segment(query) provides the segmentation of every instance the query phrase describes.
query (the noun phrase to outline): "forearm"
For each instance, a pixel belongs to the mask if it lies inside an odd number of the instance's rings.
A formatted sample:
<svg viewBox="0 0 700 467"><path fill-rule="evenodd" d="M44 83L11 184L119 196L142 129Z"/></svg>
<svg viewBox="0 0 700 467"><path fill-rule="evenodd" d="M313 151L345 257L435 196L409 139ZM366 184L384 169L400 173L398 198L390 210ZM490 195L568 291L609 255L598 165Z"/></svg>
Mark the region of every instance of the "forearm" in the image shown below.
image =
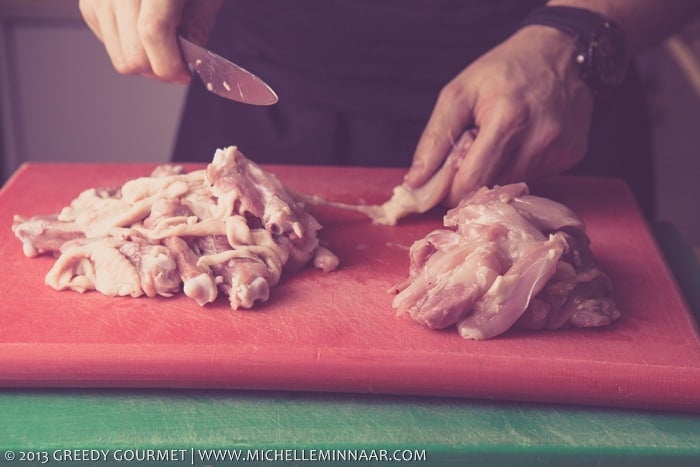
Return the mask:
<svg viewBox="0 0 700 467"><path fill-rule="evenodd" d="M700 0L672 0L668 1L658 0L550 0L547 4L553 6L567 6L585 8L599 13L615 22L625 31L630 49L634 54L658 43L700 15Z"/></svg>

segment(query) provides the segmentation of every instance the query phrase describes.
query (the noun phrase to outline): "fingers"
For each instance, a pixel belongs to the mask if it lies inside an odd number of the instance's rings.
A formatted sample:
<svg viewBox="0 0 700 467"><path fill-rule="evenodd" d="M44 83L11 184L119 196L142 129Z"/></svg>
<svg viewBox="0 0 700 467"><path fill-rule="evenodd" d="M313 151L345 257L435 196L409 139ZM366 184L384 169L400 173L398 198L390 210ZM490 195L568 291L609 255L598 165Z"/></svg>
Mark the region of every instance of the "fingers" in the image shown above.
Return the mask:
<svg viewBox="0 0 700 467"><path fill-rule="evenodd" d="M86 12L82 13L90 27L103 44L113 66L119 73L127 73L126 66L120 40L116 16L109 3L100 3L94 1L81 1L81 5L85 5Z"/></svg>
<svg viewBox="0 0 700 467"><path fill-rule="evenodd" d="M97 16L94 6L94 0L79 0L78 8L87 26L100 41L103 42L101 31L99 26L99 22Z"/></svg>
<svg viewBox="0 0 700 467"><path fill-rule="evenodd" d="M145 53L140 43L136 29L136 23L138 16L140 0L105 1L89 0L81 0L79 4L80 11L87 25L103 44L113 66L120 74L146 74L150 73L150 67Z"/></svg>
<svg viewBox="0 0 700 467"><path fill-rule="evenodd" d="M137 26L139 15L140 5L141 1L119 1L115 4L114 11L115 29L111 31L110 44L114 41L113 47L116 51L110 54L114 67L119 72L123 74L140 74L148 76L152 76L153 74L148 57L139 37Z"/></svg>
<svg viewBox="0 0 700 467"><path fill-rule="evenodd" d="M481 186L486 185L494 178L497 171L500 167L500 157L495 154L502 152L503 148L496 148L499 144L499 134L487 127L481 130L474 141L468 155L465 158L459 168L453 180L453 183L445 201L450 206L455 205L467 194Z"/></svg>
<svg viewBox="0 0 700 467"><path fill-rule="evenodd" d="M177 39L177 31L182 19L182 12L184 5L184 0L142 0L137 23L138 36L150 64L150 68L155 76L162 80L180 82L186 82L190 79L190 75L182 58Z"/></svg>
<svg viewBox="0 0 700 467"><path fill-rule="evenodd" d="M472 126L472 99L468 92L455 80L444 88L439 96L432 114L418 142L411 166L405 177L405 181L410 187L415 188L423 185L441 166L457 141L467 128Z"/></svg>
<svg viewBox="0 0 700 467"><path fill-rule="evenodd" d="M555 134L552 134L551 138L545 135L538 135L540 127L544 126L544 122L538 121L536 128L531 128L523 137L519 139L519 144L511 151L511 155L498 171L492 180L492 183L501 185L518 182L529 181L533 178L557 173L567 167L555 168L550 168L547 164L557 160L557 157L553 158L546 157L550 150Z"/></svg>
<svg viewBox="0 0 700 467"><path fill-rule="evenodd" d="M516 106L511 105L507 100L496 104L493 108L479 123L479 131L467 155L460 166L455 176L451 189L445 200L447 204L451 206L455 205L465 196L472 191L484 185L492 185L499 177L500 173L512 167L519 168L519 161L515 157L525 132L527 116Z"/></svg>
<svg viewBox="0 0 700 467"><path fill-rule="evenodd" d="M170 82L189 82L190 76L187 67L182 58L176 36L181 21L185 0L80 0L79 9L87 25L103 44L114 67L120 74L139 74Z"/></svg>

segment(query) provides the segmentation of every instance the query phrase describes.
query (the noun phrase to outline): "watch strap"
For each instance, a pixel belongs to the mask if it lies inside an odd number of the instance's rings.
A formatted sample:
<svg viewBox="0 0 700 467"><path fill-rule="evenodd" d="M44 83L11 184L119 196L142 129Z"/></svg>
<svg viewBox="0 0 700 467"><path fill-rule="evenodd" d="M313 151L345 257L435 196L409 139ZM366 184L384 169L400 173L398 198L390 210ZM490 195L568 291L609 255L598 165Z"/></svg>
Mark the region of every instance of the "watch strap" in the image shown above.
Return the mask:
<svg viewBox="0 0 700 467"><path fill-rule="evenodd" d="M535 9L522 21L521 27L529 25L547 25L558 29L569 34L577 39L583 39L583 35L592 37L593 31L610 23L606 18L599 14L589 10L581 8L561 6L543 6Z"/></svg>
<svg viewBox="0 0 700 467"><path fill-rule="evenodd" d="M628 62L624 33L616 24L596 12L582 8L563 6L543 6L535 9L522 21L521 27L532 25L543 25L552 27L572 36L576 47L575 54L573 58L579 67L581 79L594 91L621 83L625 76Z"/></svg>

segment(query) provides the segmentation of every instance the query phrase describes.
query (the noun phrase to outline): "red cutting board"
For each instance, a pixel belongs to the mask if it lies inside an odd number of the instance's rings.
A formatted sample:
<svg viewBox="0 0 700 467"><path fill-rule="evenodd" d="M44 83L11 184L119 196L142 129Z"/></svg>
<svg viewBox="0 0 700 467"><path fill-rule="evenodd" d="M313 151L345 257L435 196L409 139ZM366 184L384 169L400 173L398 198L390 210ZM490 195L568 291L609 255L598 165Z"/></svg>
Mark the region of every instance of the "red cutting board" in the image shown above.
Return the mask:
<svg viewBox="0 0 700 467"><path fill-rule="evenodd" d="M625 184L614 179L560 177L542 185L535 191L570 205L587 223L594 255L613 281L622 318L610 328L535 332L512 331L490 341L476 342L461 339L454 329L433 332L393 313L388 287L407 274L409 244L442 224L439 212L404 220L398 227L373 226L361 216L325 208L315 211L324 228L320 235L341 258L341 268L329 274L310 268L283 276L270 301L250 311L231 311L223 299L202 309L183 295L173 298L109 298L96 293L57 292L43 284L53 258L26 258L10 229L13 214L26 216L57 212L84 188L115 185L150 172L152 165L31 164L22 166L0 193L0 253L3 264L0 282L0 386L173 387L242 388L436 395L700 411L700 344L697 327ZM382 202L404 173L399 169L267 166L289 187L346 202Z"/></svg>

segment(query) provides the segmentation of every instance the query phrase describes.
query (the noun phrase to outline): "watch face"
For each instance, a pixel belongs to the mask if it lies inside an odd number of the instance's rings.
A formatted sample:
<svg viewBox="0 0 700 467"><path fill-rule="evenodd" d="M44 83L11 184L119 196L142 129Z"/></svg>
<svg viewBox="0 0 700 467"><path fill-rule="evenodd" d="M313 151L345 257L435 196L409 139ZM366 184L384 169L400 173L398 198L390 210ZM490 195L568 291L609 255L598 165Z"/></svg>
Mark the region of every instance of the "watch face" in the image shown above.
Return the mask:
<svg viewBox="0 0 700 467"><path fill-rule="evenodd" d="M620 84L625 79L628 63L628 57L626 51L626 46L622 32L614 26L609 23L605 23L603 27L598 30L590 44L589 55L590 72L598 83L597 84L605 86L612 86Z"/></svg>

